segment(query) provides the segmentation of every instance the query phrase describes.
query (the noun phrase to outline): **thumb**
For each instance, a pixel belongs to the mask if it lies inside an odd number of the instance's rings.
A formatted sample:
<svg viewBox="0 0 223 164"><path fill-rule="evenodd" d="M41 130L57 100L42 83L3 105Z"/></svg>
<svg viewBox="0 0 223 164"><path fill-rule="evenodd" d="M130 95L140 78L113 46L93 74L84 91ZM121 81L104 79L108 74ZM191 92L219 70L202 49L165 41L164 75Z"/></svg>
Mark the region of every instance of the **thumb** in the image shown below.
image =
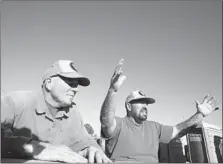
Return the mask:
<svg viewBox="0 0 223 164"><path fill-rule="evenodd" d="M83 157L86 157L87 153L87 150L85 149L80 151L79 150L78 154Z"/></svg>
<svg viewBox="0 0 223 164"><path fill-rule="evenodd" d="M221 108L217 107L213 110L215 111L220 109Z"/></svg>
<svg viewBox="0 0 223 164"><path fill-rule="evenodd" d="M127 77L124 75L120 77L120 80L121 84L125 81Z"/></svg>
<svg viewBox="0 0 223 164"><path fill-rule="evenodd" d="M197 108L200 104L199 101L195 100L196 106Z"/></svg>

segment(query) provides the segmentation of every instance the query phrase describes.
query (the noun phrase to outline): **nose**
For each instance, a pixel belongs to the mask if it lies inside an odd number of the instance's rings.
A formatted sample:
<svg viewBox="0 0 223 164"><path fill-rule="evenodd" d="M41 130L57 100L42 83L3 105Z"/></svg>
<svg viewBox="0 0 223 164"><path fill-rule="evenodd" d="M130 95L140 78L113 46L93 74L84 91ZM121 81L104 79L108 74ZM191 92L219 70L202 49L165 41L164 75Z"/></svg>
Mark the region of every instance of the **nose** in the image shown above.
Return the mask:
<svg viewBox="0 0 223 164"><path fill-rule="evenodd" d="M147 110L148 105L147 104L143 104L143 108L146 108Z"/></svg>
<svg viewBox="0 0 223 164"><path fill-rule="evenodd" d="M71 88L71 91L75 92L75 93L79 91L79 90L76 86L75 88Z"/></svg>

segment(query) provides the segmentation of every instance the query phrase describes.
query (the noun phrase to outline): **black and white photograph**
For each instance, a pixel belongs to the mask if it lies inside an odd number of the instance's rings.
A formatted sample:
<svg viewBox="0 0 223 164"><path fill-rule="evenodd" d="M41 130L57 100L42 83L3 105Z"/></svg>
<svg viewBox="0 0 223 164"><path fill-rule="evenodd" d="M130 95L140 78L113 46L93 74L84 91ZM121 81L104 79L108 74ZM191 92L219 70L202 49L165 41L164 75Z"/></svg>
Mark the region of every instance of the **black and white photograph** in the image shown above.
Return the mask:
<svg viewBox="0 0 223 164"><path fill-rule="evenodd" d="M0 0L1 20L0 24L1 30L1 163L170 163L223 163L222 148L223 144L222 131L222 11L223 5L222 1L189 1L119 0L17 0Z"/></svg>

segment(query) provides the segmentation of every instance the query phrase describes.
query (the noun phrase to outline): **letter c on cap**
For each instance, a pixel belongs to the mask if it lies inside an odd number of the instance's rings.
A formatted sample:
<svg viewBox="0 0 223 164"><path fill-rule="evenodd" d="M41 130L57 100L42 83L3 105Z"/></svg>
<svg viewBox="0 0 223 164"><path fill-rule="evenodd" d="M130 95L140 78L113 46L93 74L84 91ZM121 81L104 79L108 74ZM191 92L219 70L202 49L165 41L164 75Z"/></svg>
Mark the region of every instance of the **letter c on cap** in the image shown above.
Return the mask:
<svg viewBox="0 0 223 164"><path fill-rule="evenodd" d="M141 91L137 92L142 96L145 96L145 94Z"/></svg>
<svg viewBox="0 0 223 164"><path fill-rule="evenodd" d="M72 63L71 61L70 66L74 71L78 72L78 71L73 62Z"/></svg>

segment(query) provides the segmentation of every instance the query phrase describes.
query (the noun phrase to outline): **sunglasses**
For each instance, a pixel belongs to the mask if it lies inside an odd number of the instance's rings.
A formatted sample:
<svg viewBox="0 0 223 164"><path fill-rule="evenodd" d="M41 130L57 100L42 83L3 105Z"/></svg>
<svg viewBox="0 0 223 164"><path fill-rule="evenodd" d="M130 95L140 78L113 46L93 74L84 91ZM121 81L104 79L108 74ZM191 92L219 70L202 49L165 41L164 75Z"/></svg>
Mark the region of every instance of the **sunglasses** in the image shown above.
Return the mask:
<svg viewBox="0 0 223 164"><path fill-rule="evenodd" d="M50 78L54 77L58 77L71 87L74 88L76 88L78 86L79 82L79 80L77 79L69 78L58 75L55 75Z"/></svg>

